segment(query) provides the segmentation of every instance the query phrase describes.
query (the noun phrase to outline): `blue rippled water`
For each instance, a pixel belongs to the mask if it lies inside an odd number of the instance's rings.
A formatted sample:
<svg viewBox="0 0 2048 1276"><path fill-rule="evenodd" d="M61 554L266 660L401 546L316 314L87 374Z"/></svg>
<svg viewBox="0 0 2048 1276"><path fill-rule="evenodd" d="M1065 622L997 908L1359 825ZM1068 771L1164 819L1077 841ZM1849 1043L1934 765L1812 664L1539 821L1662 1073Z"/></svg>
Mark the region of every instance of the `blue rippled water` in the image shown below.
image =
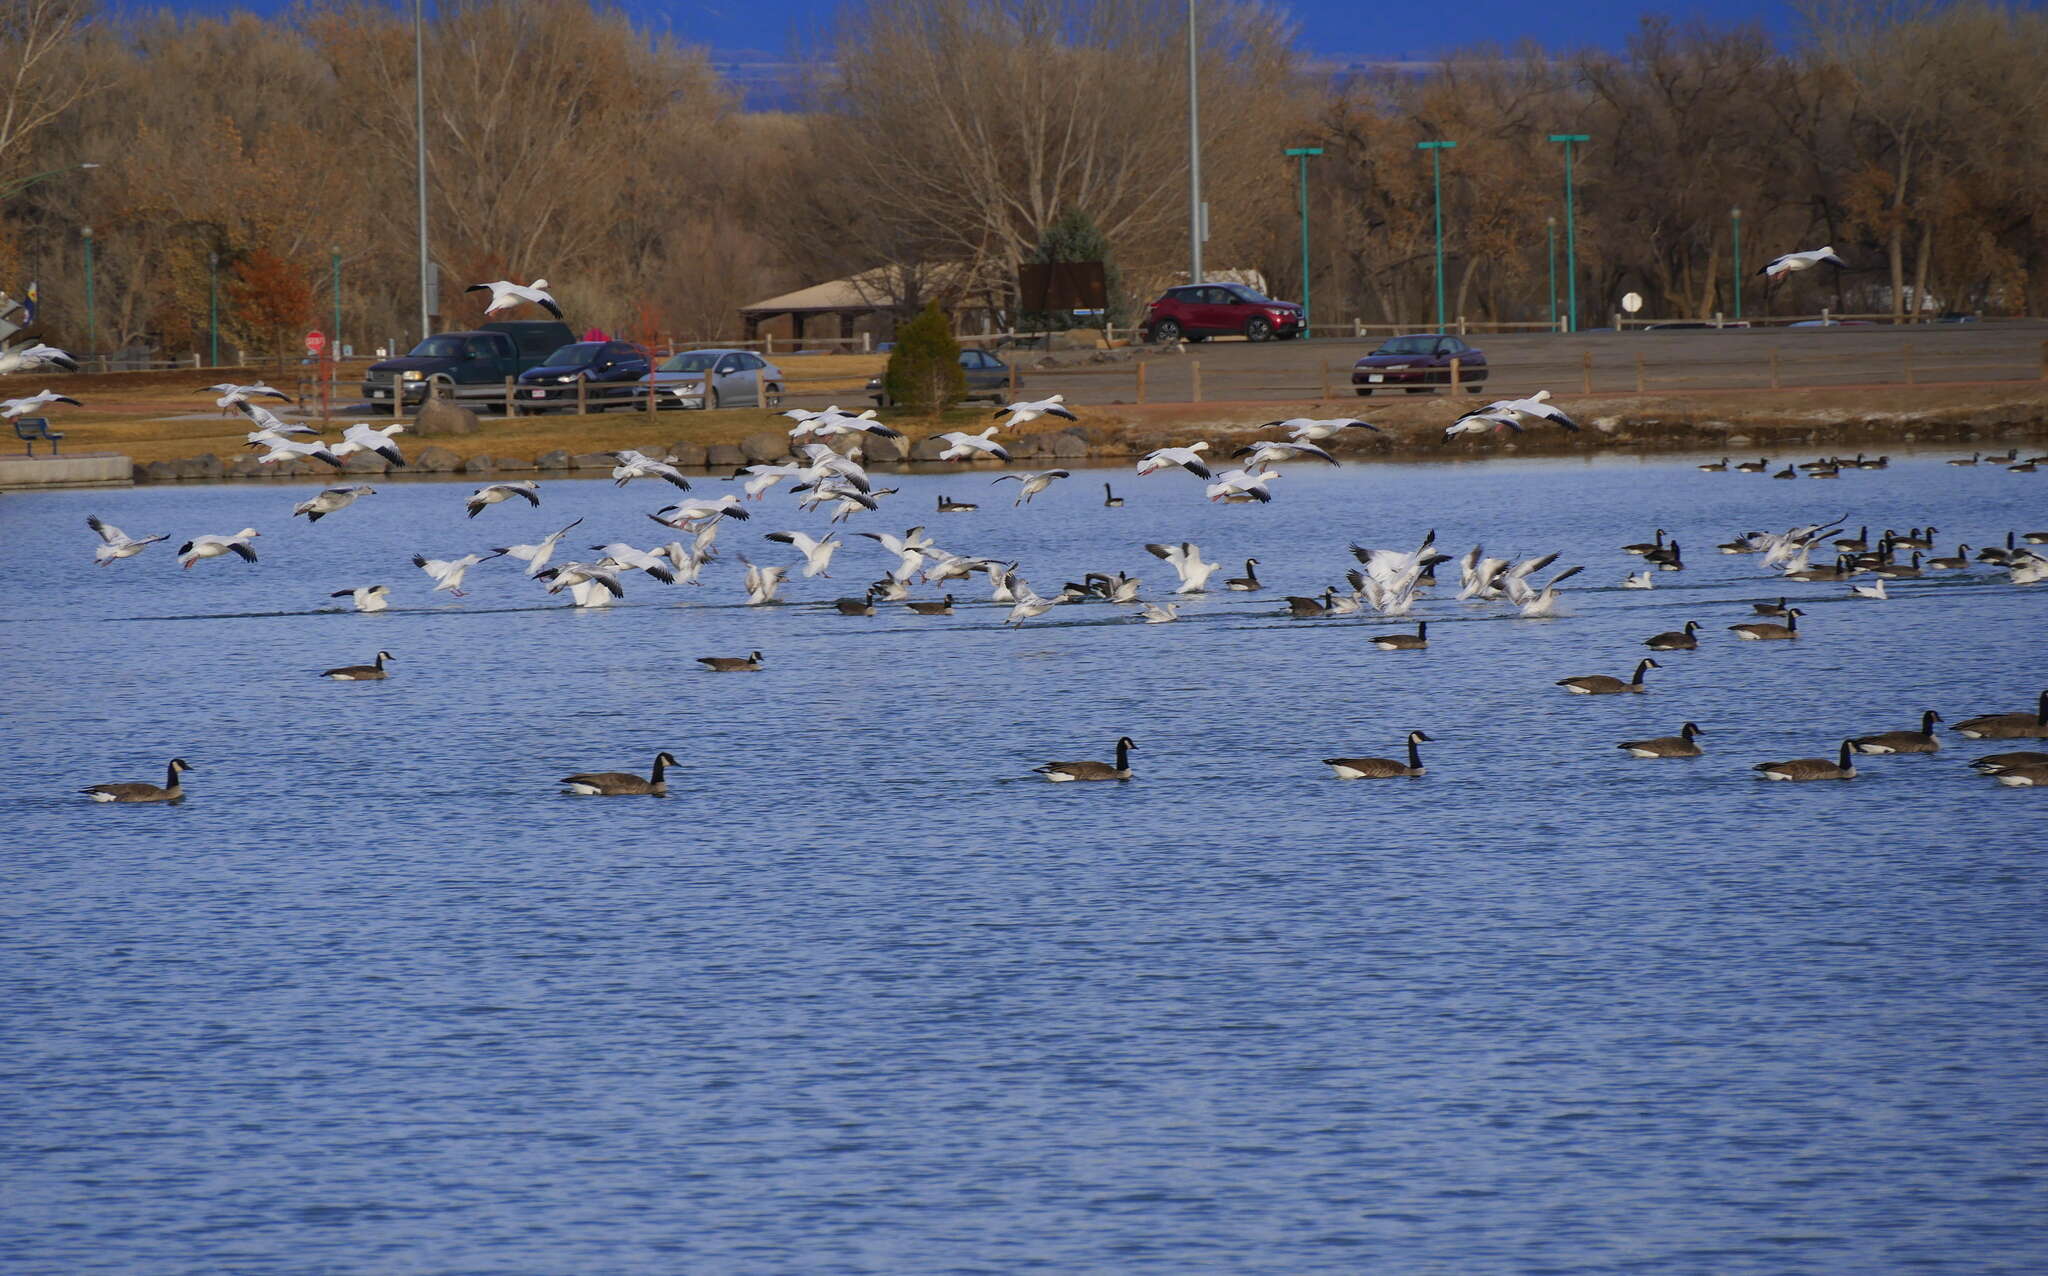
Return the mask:
<svg viewBox="0 0 2048 1276"><path fill-rule="evenodd" d="M1112 477L1131 503L1105 510L1089 471L1015 512L986 474L913 475L862 531L927 523L945 547L1015 559L1042 590L1096 568L1172 584L1143 542L1192 538L1231 566L1256 555L1267 593L1203 597L1171 626L1077 605L1010 632L978 579L956 616L848 618L807 604L856 592L892 560L856 538L825 581L794 581L781 608L741 608L735 554L785 562L761 532L821 525L779 495L723 535L699 589L629 578L619 607L578 613L489 562L460 601L432 595L407 559L530 539L582 514L573 543L654 540L655 487L549 480L540 510L505 504L467 521L456 485L396 482L313 528L285 517L310 484L8 495L0 501L6 661L0 960L0 1268L16 1273L771 1272L2035 1273L2048 1268L2048 796L1979 778L1959 737L1938 757L1870 758L1853 784L1760 784L1754 761L1829 754L1840 737L2029 706L2048 679L2048 588L2016 589L1984 570L1895 584L1889 603L1764 580L1756 559L1710 552L1728 534L1848 514L1850 525L1940 525L1943 552L2048 524L2041 479L1908 458L1828 484L1712 474L1670 460L1291 468L1272 507L1207 506L1187 476ZM1445 547L1585 562L1566 617L1538 622L1434 597L1427 653L1383 653L1364 641L1407 622L1282 620L1277 598L1339 581L1351 542L1410 549L1431 526ZM1629 671L1649 633L1703 623L1701 650L1667 655L1643 697L1568 698L1556 678ZM640 769L662 748L685 760L667 799L571 799L550 782L575 770ZM1395 755L1410 728L1435 736L1426 779L1342 783L1316 762L1330 753ZM180 807L96 806L72 791L100 779L157 780L172 753L195 765ZM1048 758L1107 758L1118 734L1139 740L1133 784L1048 786L1029 772ZM1664 526L1685 542L1690 570L1623 592L1623 545ZM1723 628L1783 591L1806 601L1804 640L1740 645ZM262 561L174 565L177 538L257 525ZM86 514L176 540L94 569ZM1701 760L1630 762L1614 743L1703 725ZM389 682L335 685L312 675L387 648L399 658ZM391 614L326 612L330 589L391 583ZM760 648L765 673L710 676L693 659ZM985 502L977 515L927 516L938 492Z"/></svg>

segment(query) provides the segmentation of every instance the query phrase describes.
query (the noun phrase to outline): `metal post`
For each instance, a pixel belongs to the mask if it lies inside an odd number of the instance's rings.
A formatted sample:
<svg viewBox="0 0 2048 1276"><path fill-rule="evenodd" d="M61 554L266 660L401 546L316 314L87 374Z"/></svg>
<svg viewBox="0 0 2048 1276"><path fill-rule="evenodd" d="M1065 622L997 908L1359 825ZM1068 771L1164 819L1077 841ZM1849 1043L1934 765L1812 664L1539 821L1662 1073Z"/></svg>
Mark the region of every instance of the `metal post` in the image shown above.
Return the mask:
<svg viewBox="0 0 2048 1276"><path fill-rule="evenodd" d="M97 347L94 265L94 236L91 226L84 226L82 230L84 258L85 290L85 300L88 323L88 335L87 348L91 349Z"/></svg>
<svg viewBox="0 0 2048 1276"><path fill-rule="evenodd" d="M1309 216L1306 158L1323 154L1321 147L1297 147L1285 149L1285 155L1297 157L1299 174L1299 202L1301 229L1303 340L1312 338L1312 313L1311 306Z"/></svg>
<svg viewBox="0 0 2048 1276"><path fill-rule="evenodd" d="M1455 141L1431 140L1417 143L1417 149L1429 150L1432 159L1435 202L1435 235L1436 245L1435 258L1436 332L1444 332L1445 320L1444 241L1441 190L1441 151L1457 146Z"/></svg>
<svg viewBox="0 0 2048 1276"><path fill-rule="evenodd" d="M219 256L217 252L209 252L209 366L219 367L219 333L218 276Z"/></svg>
<svg viewBox="0 0 2048 1276"><path fill-rule="evenodd" d="M1188 0L1187 13L1188 97L1189 156L1190 283L1202 282L1203 275L1203 236L1200 164L1199 110L1198 95L1198 56L1199 52L1195 0Z"/></svg>
<svg viewBox="0 0 2048 1276"><path fill-rule="evenodd" d="M417 208L420 299L420 338L423 342L430 334L429 263L427 212L427 170L424 103L423 0L414 0L416 111Z"/></svg>
<svg viewBox="0 0 2048 1276"><path fill-rule="evenodd" d="M1549 135L1549 141L1565 145L1565 178L1567 285L1566 331L1577 331L1575 224L1574 157L1575 144L1591 140L1589 135L1576 134Z"/></svg>
<svg viewBox="0 0 2048 1276"><path fill-rule="evenodd" d="M1742 316L1742 291L1743 275L1741 261L1741 209L1734 206L1731 210L1731 230L1733 269L1733 312L1738 322Z"/></svg>
<svg viewBox="0 0 2048 1276"><path fill-rule="evenodd" d="M1556 242L1556 218L1546 217L1549 287L1549 328L1553 333L1557 330L1558 308Z"/></svg>
<svg viewBox="0 0 2048 1276"><path fill-rule="evenodd" d="M335 352L334 356L338 361L340 350L341 312L341 249L337 246L330 247L333 301L333 319L332 328L329 334L329 344Z"/></svg>

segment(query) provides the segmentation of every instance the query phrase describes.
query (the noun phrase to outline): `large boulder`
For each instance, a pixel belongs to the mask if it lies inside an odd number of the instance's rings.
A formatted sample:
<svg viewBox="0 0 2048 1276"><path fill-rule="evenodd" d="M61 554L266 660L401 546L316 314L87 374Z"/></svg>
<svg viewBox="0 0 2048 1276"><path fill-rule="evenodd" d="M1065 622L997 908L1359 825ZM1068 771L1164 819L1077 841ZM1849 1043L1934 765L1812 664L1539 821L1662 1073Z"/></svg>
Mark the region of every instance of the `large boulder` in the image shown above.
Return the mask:
<svg viewBox="0 0 2048 1276"><path fill-rule="evenodd" d="M1095 350L1100 348L1100 336L1095 330L1078 328L1051 333L1048 348L1054 350Z"/></svg>
<svg viewBox="0 0 2048 1276"><path fill-rule="evenodd" d="M209 453L178 462L178 478L188 480L218 480L223 476L224 468L223 463L217 455Z"/></svg>
<svg viewBox="0 0 2048 1276"><path fill-rule="evenodd" d="M616 457L609 453L582 453L570 457L570 467L575 470L598 469L609 471L617 465Z"/></svg>
<svg viewBox="0 0 2048 1276"><path fill-rule="evenodd" d="M892 463L904 461L910 457L910 446L907 438L870 435L864 437L863 448L868 463Z"/></svg>
<svg viewBox="0 0 2048 1276"><path fill-rule="evenodd" d="M154 482L174 481L179 477L178 470L180 462L167 460L157 460L135 467L134 477L139 480Z"/></svg>
<svg viewBox="0 0 2048 1276"><path fill-rule="evenodd" d="M534 468L543 471L567 471L571 464L571 457L565 450L557 449L538 456L534 462Z"/></svg>
<svg viewBox="0 0 2048 1276"><path fill-rule="evenodd" d="M1047 432L1022 436L1003 445L1015 459L1034 459L1051 455L1048 449L1048 442L1051 436Z"/></svg>
<svg viewBox="0 0 2048 1276"><path fill-rule="evenodd" d="M463 457L447 448L431 445L419 450L409 461L409 469L417 472L434 473L455 473L463 464Z"/></svg>
<svg viewBox="0 0 2048 1276"><path fill-rule="evenodd" d="M481 426L476 412L444 399L432 399L422 404L409 428L412 433L424 436L445 436L472 435L480 432Z"/></svg>
<svg viewBox="0 0 2048 1276"><path fill-rule="evenodd" d="M682 468L704 468L708 462L708 447L701 443L686 440L674 442L667 447L666 454L672 458L672 463Z"/></svg>
<svg viewBox="0 0 2048 1276"><path fill-rule="evenodd" d="M481 454L469 458L462 462L460 469L462 473L475 475L495 473L505 468L500 459L486 454ZM519 461L519 468L525 468L528 463Z"/></svg>
<svg viewBox="0 0 2048 1276"><path fill-rule="evenodd" d="M255 454L245 454L233 458L226 463L225 472L226 477L242 479L262 477L267 477L269 467L264 466Z"/></svg>
<svg viewBox="0 0 2048 1276"><path fill-rule="evenodd" d="M1075 434L1068 432L1059 432L1051 435L1045 439L1043 456L1064 460L1085 458L1090 455L1090 447L1086 440Z"/></svg>
<svg viewBox="0 0 2048 1276"><path fill-rule="evenodd" d="M353 475L380 475L389 472L391 468L390 462L378 453L367 451L353 452L342 458L343 462L341 473Z"/></svg>
<svg viewBox="0 0 2048 1276"><path fill-rule="evenodd" d="M707 448L706 466L714 470L730 471L750 464L745 453L740 447L730 444L714 444Z"/></svg>
<svg viewBox="0 0 2048 1276"><path fill-rule="evenodd" d="M750 464L778 464L790 455L790 438L781 432L757 432L746 436L738 446Z"/></svg>
<svg viewBox="0 0 2048 1276"><path fill-rule="evenodd" d="M943 439L934 436L921 439L911 445L908 455L912 461L940 461L940 454L947 449L948 445Z"/></svg>

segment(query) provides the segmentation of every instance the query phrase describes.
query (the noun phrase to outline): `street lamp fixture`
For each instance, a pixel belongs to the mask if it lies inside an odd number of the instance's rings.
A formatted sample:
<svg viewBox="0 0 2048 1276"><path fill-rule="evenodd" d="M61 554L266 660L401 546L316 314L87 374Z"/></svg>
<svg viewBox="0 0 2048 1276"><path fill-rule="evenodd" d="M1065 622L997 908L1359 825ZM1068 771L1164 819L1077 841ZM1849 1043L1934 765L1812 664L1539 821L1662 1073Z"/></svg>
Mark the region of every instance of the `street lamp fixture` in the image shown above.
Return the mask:
<svg viewBox="0 0 2048 1276"><path fill-rule="evenodd" d="M1304 339L1312 339L1308 196L1307 183L1307 158L1324 154L1322 147L1294 147L1285 149L1284 154L1298 160L1302 267L1302 321L1301 332Z"/></svg>
<svg viewBox="0 0 2048 1276"><path fill-rule="evenodd" d="M1198 78L1199 47L1195 0L1187 0L1187 22L1189 171L1190 283L1201 283L1203 276L1203 245L1206 229L1201 189Z"/></svg>
<svg viewBox="0 0 2048 1276"><path fill-rule="evenodd" d="M88 325L88 351L97 346L94 268L94 241L92 228L88 225L81 228L84 254L85 295Z"/></svg>
<svg viewBox="0 0 2048 1276"><path fill-rule="evenodd" d="M1435 201L1435 267L1436 329L1440 334L1445 328L1444 241L1441 190L1441 153L1458 145L1455 141L1439 140L1417 142L1416 148L1431 152Z"/></svg>
<svg viewBox="0 0 2048 1276"><path fill-rule="evenodd" d="M1555 134L1547 136L1550 142L1563 144L1564 149L1567 279L1567 295L1566 330L1572 332L1577 331L1575 228L1574 172L1573 165L1575 144L1589 142L1591 136L1583 134Z"/></svg>
<svg viewBox="0 0 2048 1276"><path fill-rule="evenodd" d="M209 279L209 367L220 367L219 352L219 306L218 271L220 260L218 251L208 253Z"/></svg>
<svg viewBox="0 0 2048 1276"><path fill-rule="evenodd" d="M1555 333L1557 329L1558 307L1556 243L1556 217L1546 217L1546 231L1549 281L1549 323L1551 332Z"/></svg>
<svg viewBox="0 0 2048 1276"><path fill-rule="evenodd" d="M100 164L93 162L79 162L33 174L16 182L0 192L0 198L10 198L45 180L73 172L100 168Z"/></svg>
<svg viewBox="0 0 2048 1276"><path fill-rule="evenodd" d="M1742 292L1743 275L1741 261L1741 210L1738 206L1730 208L1731 226L1733 282L1733 311L1735 319L1739 321L1743 313Z"/></svg>

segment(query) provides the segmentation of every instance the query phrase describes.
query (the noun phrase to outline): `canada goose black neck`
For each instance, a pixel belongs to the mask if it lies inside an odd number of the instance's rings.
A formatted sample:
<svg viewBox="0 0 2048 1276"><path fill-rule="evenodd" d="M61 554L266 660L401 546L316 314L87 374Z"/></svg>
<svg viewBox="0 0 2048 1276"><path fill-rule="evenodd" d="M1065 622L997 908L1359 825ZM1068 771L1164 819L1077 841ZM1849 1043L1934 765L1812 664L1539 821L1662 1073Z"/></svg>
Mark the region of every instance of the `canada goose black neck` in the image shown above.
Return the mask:
<svg viewBox="0 0 2048 1276"><path fill-rule="evenodd" d="M1643 684L1647 670L1656 666L1652 660L1645 658L1638 663L1631 680L1632 685L1639 686Z"/></svg>
<svg viewBox="0 0 2048 1276"><path fill-rule="evenodd" d="M1688 721L1683 724L1680 734L1686 741L1692 741L1695 737L1704 732L1695 723Z"/></svg>
<svg viewBox="0 0 2048 1276"><path fill-rule="evenodd" d="M1422 764L1419 755L1419 742L1425 737L1419 732L1411 732L1407 738L1408 761L1409 767L1414 770L1421 770Z"/></svg>
<svg viewBox="0 0 2048 1276"><path fill-rule="evenodd" d="M168 792L178 792L181 788L180 774L184 771L190 769L189 765L181 758L174 758L167 765L166 779L164 788Z"/></svg>
<svg viewBox="0 0 2048 1276"><path fill-rule="evenodd" d="M1134 745L1134 741L1126 736L1119 739L1116 750L1116 769L1121 772L1128 772L1130 768L1129 763L1129 754Z"/></svg>

